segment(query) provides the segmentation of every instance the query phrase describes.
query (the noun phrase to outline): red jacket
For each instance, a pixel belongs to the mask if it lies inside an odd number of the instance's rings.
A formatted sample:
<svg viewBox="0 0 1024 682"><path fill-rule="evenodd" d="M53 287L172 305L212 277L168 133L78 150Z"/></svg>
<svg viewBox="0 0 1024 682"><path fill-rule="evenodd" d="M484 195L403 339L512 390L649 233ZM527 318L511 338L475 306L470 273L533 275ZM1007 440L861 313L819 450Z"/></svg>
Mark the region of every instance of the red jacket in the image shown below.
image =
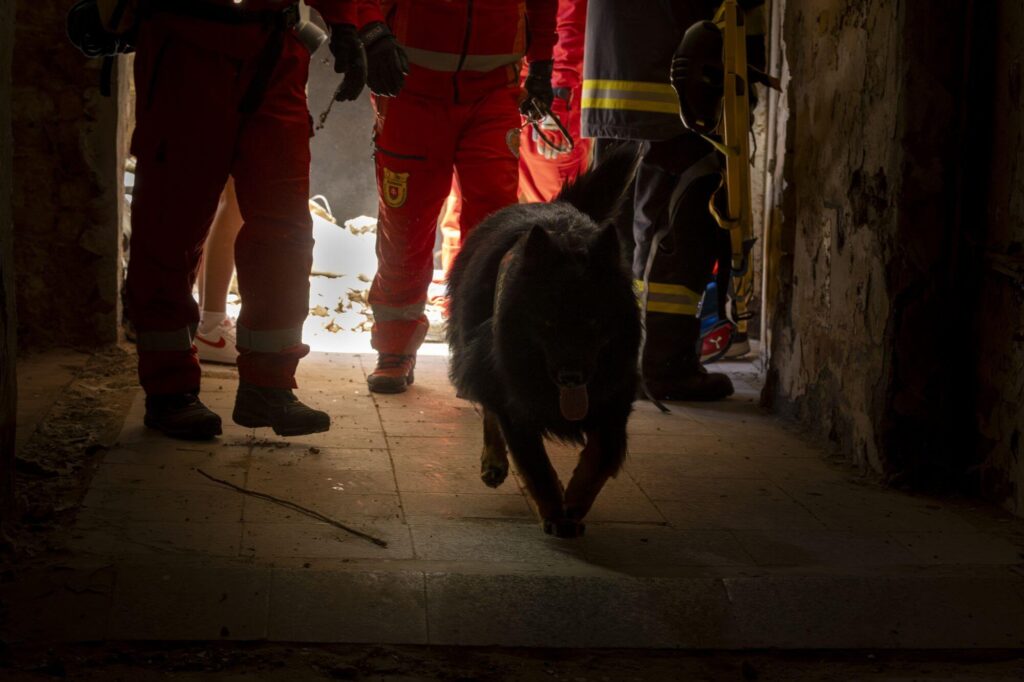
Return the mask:
<svg viewBox="0 0 1024 682"><path fill-rule="evenodd" d="M556 88L565 88L575 91L582 85L582 79L587 0L558 0L557 29L558 40L553 52L554 62L554 73L551 85Z"/></svg>
<svg viewBox="0 0 1024 682"><path fill-rule="evenodd" d="M405 90L422 95L461 102L474 100L499 87L517 87L520 60L525 56L531 61L552 59L556 36L555 32L557 0L384 0L383 5L387 23L407 52L410 60L410 73L406 80Z"/></svg>

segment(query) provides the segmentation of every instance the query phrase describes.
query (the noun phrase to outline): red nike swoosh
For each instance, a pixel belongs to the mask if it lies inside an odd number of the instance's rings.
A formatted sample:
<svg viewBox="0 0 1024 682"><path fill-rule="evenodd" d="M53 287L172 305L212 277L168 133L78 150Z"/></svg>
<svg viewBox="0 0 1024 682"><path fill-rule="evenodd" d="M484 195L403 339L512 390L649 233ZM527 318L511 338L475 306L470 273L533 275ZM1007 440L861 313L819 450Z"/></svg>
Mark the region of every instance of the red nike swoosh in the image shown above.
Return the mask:
<svg viewBox="0 0 1024 682"><path fill-rule="evenodd" d="M223 336L219 339L217 343L213 343L204 339L203 337L197 335L194 339L214 348L224 348L226 345L226 341Z"/></svg>

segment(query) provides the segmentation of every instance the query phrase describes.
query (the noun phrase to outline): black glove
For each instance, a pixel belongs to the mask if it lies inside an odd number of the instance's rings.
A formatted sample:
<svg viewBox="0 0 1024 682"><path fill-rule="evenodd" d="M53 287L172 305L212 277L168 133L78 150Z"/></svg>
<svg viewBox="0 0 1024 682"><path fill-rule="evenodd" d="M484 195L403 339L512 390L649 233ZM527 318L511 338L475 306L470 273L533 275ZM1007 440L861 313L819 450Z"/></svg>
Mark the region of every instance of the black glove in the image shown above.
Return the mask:
<svg viewBox="0 0 1024 682"><path fill-rule="evenodd" d="M366 85L367 77L367 66L366 55L355 27L349 24L336 24L331 26L330 49L334 57L334 71L339 74L345 75L335 94L335 101L347 101L356 99Z"/></svg>
<svg viewBox="0 0 1024 682"><path fill-rule="evenodd" d="M544 107L550 109L554 99L554 94L551 82L553 71L553 60L537 60L530 62L528 74L523 86L529 99L533 99L544 105Z"/></svg>
<svg viewBox="0 0 1024 682"><path fill-rule="evenodd" d="M368 83L372 92L379 96L392 97L398 95L404 84L404 79L409 70L408 58L404 50L398 43L385 23L375 22L363 28L360 35L366 50L368 62Z"/></svg>

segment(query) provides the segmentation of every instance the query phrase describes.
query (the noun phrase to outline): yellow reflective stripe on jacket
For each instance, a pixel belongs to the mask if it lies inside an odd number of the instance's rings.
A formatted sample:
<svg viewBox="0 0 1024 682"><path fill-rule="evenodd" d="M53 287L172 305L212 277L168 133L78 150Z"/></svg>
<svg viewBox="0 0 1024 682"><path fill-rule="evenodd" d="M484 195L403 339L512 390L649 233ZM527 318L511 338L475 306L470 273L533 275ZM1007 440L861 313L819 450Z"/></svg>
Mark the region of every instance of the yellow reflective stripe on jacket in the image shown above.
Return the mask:
<svg viewBox="0 0 1024 682"><path fill-rule="evenodd" d="M517 63L524 55L523 53L511 54L477 55L471 54L464 57L459 53L454 53L435 51L406 46L405 50L410 62L415 65L434 70L448 72L465 71L488 72L508 65Z"/></svg>
<svg viewBox="0 0 1024 682"><path fill-rule="evenodd" d="M581 98L581 108L620 110L630 110L676 114L679 110L678 98L671 85L661 83L599 79L588 79L584 81Z"/></svg>
<svg viewBox="0 0 1024 682"><path fill-rule="evenodd" d="M644 296L644 284L642 280L635 280L634 285L640 301L646 300L646 311L673 314L696 316L699 311L702 298L701 294L681 285L652 282L647 283L646 296Z"/></svg>

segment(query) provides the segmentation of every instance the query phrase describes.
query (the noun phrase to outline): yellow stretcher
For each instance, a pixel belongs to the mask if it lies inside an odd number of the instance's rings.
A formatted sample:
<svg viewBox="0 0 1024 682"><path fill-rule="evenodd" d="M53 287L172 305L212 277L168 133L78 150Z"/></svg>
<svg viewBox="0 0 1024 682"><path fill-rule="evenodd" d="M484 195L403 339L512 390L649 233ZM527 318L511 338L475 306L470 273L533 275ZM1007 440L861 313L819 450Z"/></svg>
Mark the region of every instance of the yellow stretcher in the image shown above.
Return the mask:
<svg viewBox="0 0 1024 682"><path fill-rule="evenodd" d="M756 70L748 68L747 49L748 22L755 17L746 15L736 0L723 0L712 22L721 34L722 56L722 91L721 114L713 134L701 135L725 157L725 168L721 185L712 197L708 207L719 226L730 231L735 311L739 332L746 332L746 322L750 316L746 309L753 292L753 272L750 266L750 255L755 239L753 225L751 181L750 110L750 84L753 79L778 89L778 81ZM712 121L698 121L706 124Z"/></svg>

